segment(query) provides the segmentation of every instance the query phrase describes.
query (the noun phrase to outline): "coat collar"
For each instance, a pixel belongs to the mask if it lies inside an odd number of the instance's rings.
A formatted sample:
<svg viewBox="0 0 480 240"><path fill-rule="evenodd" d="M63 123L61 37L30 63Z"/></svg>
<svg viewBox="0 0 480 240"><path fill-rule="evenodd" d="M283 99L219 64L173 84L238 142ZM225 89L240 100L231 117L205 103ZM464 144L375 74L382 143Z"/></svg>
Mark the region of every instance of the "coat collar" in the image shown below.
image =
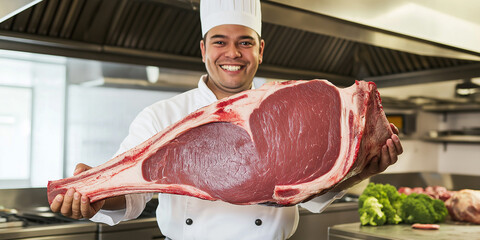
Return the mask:
<svg viewBox="0 0 480 240"><path fill-rule="evenodd" d="M205 74L200 77L200 79L198 83L198 88L200 91L202 98L209 102L207 103L209 104L214 102L217 101L215 94L213 93L211 89L209 89L206 83L207 77L209 75ZM252 86L251 90L252 89L255 89L255 85L253 81Z"/></svg>

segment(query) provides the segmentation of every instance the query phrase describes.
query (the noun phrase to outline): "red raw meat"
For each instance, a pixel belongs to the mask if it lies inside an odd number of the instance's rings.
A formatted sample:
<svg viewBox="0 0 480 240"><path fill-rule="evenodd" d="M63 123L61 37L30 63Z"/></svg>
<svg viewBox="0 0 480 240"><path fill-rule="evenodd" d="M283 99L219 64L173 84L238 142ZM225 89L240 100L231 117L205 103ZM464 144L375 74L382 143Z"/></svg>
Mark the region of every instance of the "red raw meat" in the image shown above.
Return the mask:
<svg viewBox="0 0 480 240"><path fill-rule="evenodd" d="M463 189L454 193L445 203L446 206L449 212L450 217L454 220L459 221L469 222L471 223L480 224L480 190Z"/></svg>
<svg viewBox="0 0 480 240"><path fill-rule="evenodd" d="M398 190L399 193L403 193L404 194L409 195L412 193L417 193L422 194L420 193L426 194L433 198L434 199L439 199L445 202L446 200L450 198L454 191L448 191L445 187L441 186L429 186L424 189L420 187L411 188L409 187L400 187Z"/></svg>
<svg viewBox="0 0 480 240"><path fill-rule="evenodd" d="M402 194L410 195L412 193L412 189L409 187L400 187L398 190L398 191L400 194L404 193Z"/></svg>
<svg viewBox="0 0 480 240"><path fill-rule="evenodd" d="M441 225L435 224L424 224L416 223L412 225L412 228L418 229L431 230L439 230L440 226Z"/></svg>
<svg viewBox="0 0 480 240"><path fill-rule="evenodd" d="M209 200L220 200L236 204L250 204L265 203L277 205L293 205L325 192L344 180L360 172L370 160L379 155L381 148L393 133L383 111L379 94L374 83L358 81L351 87L340 89L325 80L293 81L266 84L259 89L246 91L216 102L192 113L141 144L103 164L73 177L48 182L48 198L51 203L57 194L64 194L69 187L89 197L92 202L109 197L132 193L157 192L187 195Z"/></svg>

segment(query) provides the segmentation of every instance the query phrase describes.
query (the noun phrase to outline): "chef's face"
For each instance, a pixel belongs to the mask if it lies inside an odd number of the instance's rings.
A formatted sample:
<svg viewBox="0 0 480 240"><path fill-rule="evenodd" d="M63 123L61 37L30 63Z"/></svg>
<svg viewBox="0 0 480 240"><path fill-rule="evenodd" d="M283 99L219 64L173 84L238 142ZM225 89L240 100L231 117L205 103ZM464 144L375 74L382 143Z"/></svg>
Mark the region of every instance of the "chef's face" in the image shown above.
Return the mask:
<svg viewBox="0 0 480 240"><path fill-rule="evenodd" d="M208 77L207 85L214 92L218 99L224 98L239 92L250 89L259 64L261 64L263 58L264 40L260 40L256 32L250 28L239 25L220 25L209 30L204 39L200 43L202 55L202 59L206 66Z"/></svg>

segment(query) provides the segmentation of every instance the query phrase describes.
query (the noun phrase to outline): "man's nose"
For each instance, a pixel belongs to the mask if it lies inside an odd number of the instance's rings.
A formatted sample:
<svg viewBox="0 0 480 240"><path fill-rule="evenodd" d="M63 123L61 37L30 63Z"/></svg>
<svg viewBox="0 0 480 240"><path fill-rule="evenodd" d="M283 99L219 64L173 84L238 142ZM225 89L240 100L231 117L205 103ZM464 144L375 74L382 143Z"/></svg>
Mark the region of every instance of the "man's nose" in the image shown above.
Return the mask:
<svg viewBox="0 0 480 240"><path fill-rule="evenodd" d="M241 57L241 52L239 50L238 46L234 44L231 44L227 47L226 51L225 56L231 58L237 58Z"/></svg>

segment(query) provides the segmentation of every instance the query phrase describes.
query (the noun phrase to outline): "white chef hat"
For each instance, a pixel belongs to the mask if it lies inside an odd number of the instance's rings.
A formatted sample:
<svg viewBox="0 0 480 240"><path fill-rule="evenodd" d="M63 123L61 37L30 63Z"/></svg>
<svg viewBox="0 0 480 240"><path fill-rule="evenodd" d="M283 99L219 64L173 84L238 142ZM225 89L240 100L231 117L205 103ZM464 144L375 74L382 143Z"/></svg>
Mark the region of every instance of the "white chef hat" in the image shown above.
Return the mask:
<svg viewBox="0 0 480 240"><path fill-rule="evenodd" d="M243 25L252 29L258 33L261 37L261 11L260 0L200 0L200 14L202 29L202 37L212 28L216 26L227 24Z"/></svg>

